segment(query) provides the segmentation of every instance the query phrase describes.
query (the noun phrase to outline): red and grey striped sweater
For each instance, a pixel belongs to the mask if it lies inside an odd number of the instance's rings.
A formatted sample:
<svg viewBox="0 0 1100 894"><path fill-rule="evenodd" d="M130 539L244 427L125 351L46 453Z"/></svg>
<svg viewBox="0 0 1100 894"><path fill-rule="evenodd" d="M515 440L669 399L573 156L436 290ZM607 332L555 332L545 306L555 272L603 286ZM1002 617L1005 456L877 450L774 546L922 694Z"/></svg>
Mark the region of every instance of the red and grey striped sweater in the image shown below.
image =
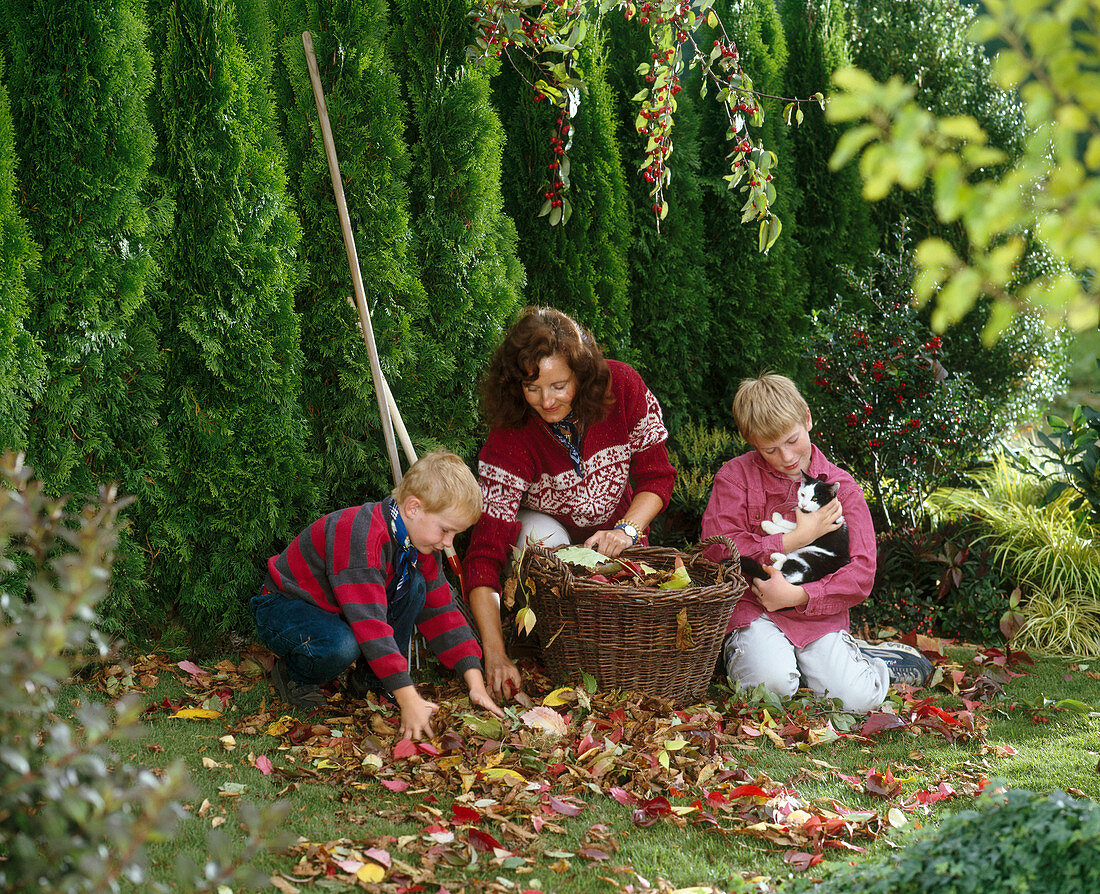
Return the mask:
<svg viewBox="0 0 1100 894"><path fill-rule="evenodd" d="M413 683L406 658L399 651L387 618L387 586L393 578L397 544L391 539L386 520L391 497L383 501L337 510L319 519L298 535L284 551L269 559L265 589L311 603L326 611L340 614L348 622L370 667L390 692ZM427 583L426 604L417 621L418 628L442 663L460 675L472 667L481 668L481 651L461 612L455 607L452 592L436 554L417 554L417 564Z"/></svg>

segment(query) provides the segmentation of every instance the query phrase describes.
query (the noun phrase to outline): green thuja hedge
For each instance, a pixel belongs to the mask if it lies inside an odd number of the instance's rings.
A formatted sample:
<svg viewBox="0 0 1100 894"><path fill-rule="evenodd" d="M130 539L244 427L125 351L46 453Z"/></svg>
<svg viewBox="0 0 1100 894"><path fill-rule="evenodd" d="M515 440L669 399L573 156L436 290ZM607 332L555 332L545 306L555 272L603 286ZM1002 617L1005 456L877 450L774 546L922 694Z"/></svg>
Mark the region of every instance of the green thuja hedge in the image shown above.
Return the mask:
<svg viewBox="0 0 1100 894"><path fill-rule="evenodd" d="M563 225L551 227L546 216L539 216L551 172L547 165L560 162L549 141L556 134L559 111L550 101L535 102L531 84L539 76L517 56L518 72L506 58L495 81L494 98L507 134L502 173L505 208L514 221L519 235L518 251L527 273L526 302L556 307L582 322L607 349L616 354L629 333L627 278L630 226L623 170L613 115L613 98L605 77L608 65L602 34L594 28L582 45L578 61L588 88L571 119L566 115L572 130L564 139L571 143L568 196L574 215Z"/></svg>
<svg viewBox="0 0 1100 894"><path fill-rule="evenodd" d="M393 386L397 399L425 446L441 444L469 457L481 445L475 385L507 319L520 302L523 271L516 254L516 229L502 209L501 184L502 127L491 105L487 73L465 65L465 49L471 35L465 0L400 0L395 5L397 25L390 49L402 81L411 161L410 191L414 254L427 299L424 306L414 308L406 349L412 362L404 378Z"/></svg>
<svg viewBox="0 0 1100 894"><path fill-rule="evenodd" d="M635 127L640 104L630 100L645 84L636 67L654 51L647 32L634 17L629 21L618 15L608 15L608 78L616 98L616 115L631 218L631 237L628 255L628 289L631 309L630 342L636 367L661 404L669 431L677 431L690 421L720 418L723 413L710 394L709 373L713 359L710 335L714 296L707 276L702 213L703 190L699 179L699 105L713 101L698 98L698 84L685 72L686 86L679 94L673 138L673 178L666 188L669 210L658 231L651 188L638 171L646 147Z"/></svg>
<svg viewBox="0 0 1100 894"><path fill-rule="evenodd" d="M409 155L404 139L403 103L386 49L389 26L384 0L337 0L323 5L293 0L283 13L279 93L283 98L291 189L297 200L304 228L299 252L309 271L296 296L305 361L302 399L310 426L312 449L320 461L319 478L324 506L333 508L379 497L393 487L366 346L352 299L354 290L302 42L301 32L310 30L333 133L364 288L382 364L392 388L402 394L401 414L421 438L433 428L415 409L419 397L403 384L415 370L413 329L427 312L426 297L410 254Z"/></svg>
<svg viewBox="0 0 1100 894"><path fill-rule="evenodd" d="M157 305L167 359L165 405L160 425L169 443L169 462L153 540L158 552L152 578L160 599L177 607L188 631L219 632L245 625L247 598L259 589L264 559L296 533L315 508L315 460L306 450L307 429L300 405L301 347L292 294L302 272L295 255L301 229L286 195L283 149L276 135L262 59L257 60L240 38L232 5L198 0L179 0L166 7L165 44L157 102L166 137L158 161L158 173L175 203L173 226L160 254L168 285Z"/></svg>
<svg viewBox="0 0 1100 894"><path fill-rule="evenodd" d="M780 163L796 173L801 193L797 236L804 258L801 274L807 290L807 306L822 309L845 290L843 267L859 267L867 263L879 244L879 234L870 221L870 205L861 197L862 183L855 163L834 172L828 166L842 128L826 123L819 107L811 103L803 107L805 123L789 128L789 153ZM847 21L842 0L783 0L780 8L791 62L786 66L784 95L803 99L820 92L828 97L832 73L852 63L848 54Z"/></svg>
<svg viewBox="0 0 1100 894"><path fill-rule="evenodd" d="M740 223L745 194L726 188L729 119L716 102L704 109L701 134L704 192L704 241L707 257L707 273L715 294L709 347L714 358L711 374L713 403L728 409L739 380L767 368L789 372L797 355L797 345L806 325L806 285L797 238L800 191L780 102L764 99L765 121L761 128L750 128L750 138L777 154L779 161L774 173L777 196L774 209L783 222L782 234L767 256L759 253L757 227ZM781 23L772 0L752 0L742 3L720 0L714 6L737 44L743 69L751 74L756 89L766 94L782 95L788 54Z"/></svg>
<svg viewBox="0 0 1100 894"><path fill-rule="evenodd" d="M149 208L142 190L152 158L154 134L144 105L153 81L142 4L133 0L106 4L85 0L56 4L14 0L6 6L3 39L10 65L7 75L16 150L19 209L42 253L38 264L25 269L29 299L25 328L42 347L47 375L26 419L26 453L51 494L90 493L102 482L113 481L149 506L160 498L165 459L163 430L157 426L163 373L155 326L145 293L157 274L151 253ZM112 600L123 606L146 588L148 552L141 506L133 507L125 514L136 525L122 535L117 563L119 574Z"/></svg>
<svg viewBox="0 0 1100 894"><path fill-rule="evenodd" d="M27 423L32 401L40 396L45 373L40 345L26 329L26 319L29 309L26 281L27 269L37 261L38 252L16 203L15 171L17 163L8 93L3 85L4 72L3 57L0 53L0 451L25 448Z"/></svg>

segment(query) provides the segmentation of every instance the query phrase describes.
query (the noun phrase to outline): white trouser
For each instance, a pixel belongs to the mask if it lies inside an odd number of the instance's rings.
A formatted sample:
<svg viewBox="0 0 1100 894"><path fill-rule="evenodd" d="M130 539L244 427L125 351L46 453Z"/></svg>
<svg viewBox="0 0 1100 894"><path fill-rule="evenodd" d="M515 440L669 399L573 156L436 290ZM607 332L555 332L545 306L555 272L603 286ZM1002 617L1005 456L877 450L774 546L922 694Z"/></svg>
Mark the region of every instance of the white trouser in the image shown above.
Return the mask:
<svg viewBox="0 0 1100 894"><path fill-rule="evenodd" d="M887 665L878 658L867 656L860 651L847 631L826 634L802 648L796 647L767 615L762 615L745 627L733 631L726 640L723 655L727 676L749 690L761 684L782 698L792 697L802 683L817 695L839 699L847 711L862 713L878 708L885 700L889 687L889 675Z"/></svg>
<svg viewBox="0 0 1100 894"><path fill-rule="evenodd" d="M517 519L522 526L516 542L516 548L522 550L529 541L549 549L570 544L570 537L565 527L554 518L546 514L532 510L522 509L517 512Z"/></svg>

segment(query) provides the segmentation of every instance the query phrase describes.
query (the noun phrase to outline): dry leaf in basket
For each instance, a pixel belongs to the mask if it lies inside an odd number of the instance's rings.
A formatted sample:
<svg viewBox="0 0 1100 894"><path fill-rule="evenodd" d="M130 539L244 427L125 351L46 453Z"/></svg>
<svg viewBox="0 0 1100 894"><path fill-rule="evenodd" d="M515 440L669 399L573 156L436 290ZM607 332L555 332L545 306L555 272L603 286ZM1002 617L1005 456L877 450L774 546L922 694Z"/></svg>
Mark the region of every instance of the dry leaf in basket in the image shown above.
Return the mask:
<svg viewBox="0 0 1100 894"><path fill-rule="evenodd" d="M677 614L677 628L675 644L676 648L680 651L687 652L695 648L695 644L692 636L692 629L687 616L687 608L683 607Z"/></svg>

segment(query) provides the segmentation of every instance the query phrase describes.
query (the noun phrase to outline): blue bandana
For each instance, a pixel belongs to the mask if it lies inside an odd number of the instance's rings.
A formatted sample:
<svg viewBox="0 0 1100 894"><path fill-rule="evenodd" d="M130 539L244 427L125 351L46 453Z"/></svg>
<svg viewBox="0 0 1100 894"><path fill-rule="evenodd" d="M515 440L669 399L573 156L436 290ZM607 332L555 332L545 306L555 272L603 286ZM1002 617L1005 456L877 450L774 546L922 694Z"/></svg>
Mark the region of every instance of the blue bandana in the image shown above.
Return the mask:
<svg viewBox="0 0 1100 894"><path fill-rule="evenodd" d="M553 435L567 450L578 478L583 479L584 475L582 463L581 448L581 441L576 423L569 416L557 423L547 423Z"/></svg>
<svg viewBox="0 0 1100 894"><path fill-rule="evenodd" d="M418 552L411 542L395 501L390 497L388 501L388 527L391 538L397 546L394 559L394 571L390 586L387 590L391 604L397 602L407 596L410 591L414 576L418 572L417 563Z"/></svg>

